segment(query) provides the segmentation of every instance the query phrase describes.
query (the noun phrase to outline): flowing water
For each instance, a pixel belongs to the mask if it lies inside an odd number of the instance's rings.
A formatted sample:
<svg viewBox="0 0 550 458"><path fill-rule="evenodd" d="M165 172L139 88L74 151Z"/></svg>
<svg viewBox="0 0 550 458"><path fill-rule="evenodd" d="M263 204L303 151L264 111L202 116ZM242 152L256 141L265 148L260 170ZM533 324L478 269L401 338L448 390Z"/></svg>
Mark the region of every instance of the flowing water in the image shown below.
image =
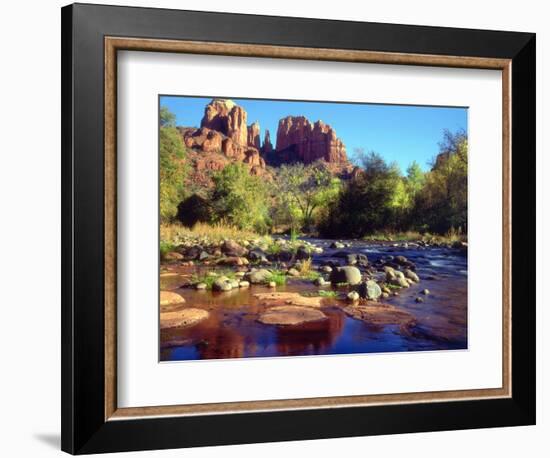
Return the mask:
<svg viewBox="0 0 550 458"><path fill-rule="evenodd" d="M402 255L415 263L421 282L406 289L399 290L400 295L387 298L384 302L401 307L414 315L418 323L405 333L397 326L375 326L348 316L338 306L331 306L329 299L322 311L328 316L327 320L292 326L276 326L262 324L256 320L266 307L255 298L254 293L273 291L267 287L252 285L247 289L237 289L227 292L198 291L184 286L190 276L205 267L173 267L170 274L161 276L161 288L177 292L185 298L185 303L172 309L191 307L206 309L210 314L207 319L191 327L164 329L160 335L160 361L232 358L312 355L463 349L467 348L467 258L453 249L428 247L397 247L360 241L348 241L352 245L341 250L331 249L329 240L307 239L311 243L323 247L324 252L313 257L314 265L329 260L343 260L333 256L339 251L366 254L371 263L383 256ZM308 281L289 278L286 285L277 287L276 291L303 292L315 292L321 289L330 291L331 287L319 288ZM414 301L419 295L425 300L421 304ZM426 288L431 292L426 296L419 293Z"/></svg>

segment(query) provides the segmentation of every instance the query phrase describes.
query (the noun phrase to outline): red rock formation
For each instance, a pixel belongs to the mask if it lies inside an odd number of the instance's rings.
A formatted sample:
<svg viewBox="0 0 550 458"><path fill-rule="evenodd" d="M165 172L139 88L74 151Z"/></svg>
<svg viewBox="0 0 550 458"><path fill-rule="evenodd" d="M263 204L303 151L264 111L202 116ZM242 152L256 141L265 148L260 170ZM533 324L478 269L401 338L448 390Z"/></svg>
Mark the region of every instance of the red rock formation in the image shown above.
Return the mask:
<svg viewBox="0 0 550 458"><path fill-rule="evenodd" d="M204 115L201 122L201 127L205 127L219 132L230 138L236 143L240 145L246 146L248 138L247 119L247 113L243 108L237 105L233 101L226 99L214 99L206 106Z"/></svg>
<svg viewBox="0 0 550 458"><path fill-rule="evenodd" d="M307 164L317 160L322 159L330 163L340 163L347 162L346 150L344 144L337 136L333 128L319 120L313 124L306 118L302 116L289 116L280 120L278 125L276 151L291 150L295 153L297 159Z"/></svg>
<svg viewBox="0 0 550 458"><path fill-rule="evenodd" d="M205 128L198 129L180 129L185 145L189 148L199 149L205 152L218 152L222 150L222 144L223 136L219 132Z"/></svg>
<svg viewBox="0 0 550 458"><path fill-rule="evenodd" d="M259 151L261 145L260 144L260 124L256 121L248 127L247 134L248 132L247 141L248 146L256 147Z"/></svg>
<svg viewBox="0 0 550 458"><path fill-rule="evenodd" d="M273 146L271 142L269 129L268 131L266 128L265 135L262 150L263 153L267 154L272 152L273 150Z"/></svg>
<svg viewBox="0 0 550 458"><path fill-rule="evenodd" d="M265 162L263 158L261 156L258 150L254 148L250 148L246 151L245 156L243 162L253 167L254 166L258 166L262 168L265 168Z"/></svg>

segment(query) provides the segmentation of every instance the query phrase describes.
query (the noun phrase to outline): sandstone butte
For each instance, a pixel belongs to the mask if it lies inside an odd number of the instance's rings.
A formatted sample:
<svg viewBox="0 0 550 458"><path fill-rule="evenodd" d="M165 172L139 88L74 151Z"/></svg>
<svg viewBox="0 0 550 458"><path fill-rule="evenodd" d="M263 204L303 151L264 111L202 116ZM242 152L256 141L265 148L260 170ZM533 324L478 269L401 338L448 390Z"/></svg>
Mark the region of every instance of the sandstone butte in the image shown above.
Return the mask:
<svg viewBox="0 0 550 458"><path fill-rule="evenodd" d="M177 127L186 146L192 151L190 155L194 166L196 181L200 182L207 176L209 171L221 170L230 162L242 162L248 166L253 175L266 175L266 164L277 165L298 161L307 164L324 159L329 170L335 173L351 173L353 169L347 159L345 145L331 126L320 121L313 123L303 116L289 116L279 120L275 148L272 143L269 130L265 131L263 145L260 138L261 131L259 121L247 126L247 112L230 99L213 99L205 108L204 114L199 128Z"/></svg>

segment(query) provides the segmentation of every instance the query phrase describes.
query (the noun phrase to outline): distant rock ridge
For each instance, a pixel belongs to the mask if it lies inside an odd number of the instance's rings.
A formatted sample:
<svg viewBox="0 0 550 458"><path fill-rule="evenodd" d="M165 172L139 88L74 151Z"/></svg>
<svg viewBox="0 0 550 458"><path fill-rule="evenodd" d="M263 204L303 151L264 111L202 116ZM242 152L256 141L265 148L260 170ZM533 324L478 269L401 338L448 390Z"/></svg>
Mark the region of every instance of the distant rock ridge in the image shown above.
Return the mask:
<svg viewBox="0 0 550 458"><path fill-rule="evenodd" d="M287 116L279 121L275 149L273 146L269 130L265 129L263 145L261 141L261 129L258 120L247 126L247 112L232 100L214 98L206 106L199 128L189 127L177 127L186 146L191 150L190 158L197 176L193 177L199 182L209 182L208 172L222 169L231 162L240 162L248 166L253 175L269 175L265 165L279 166L286 163L301 162L308 164L320 160L325 161L328 169L333 173L342 175L351 171L351 165L347 159L345 146L332 127L320 121L313 123L303 116Z"/></svg>

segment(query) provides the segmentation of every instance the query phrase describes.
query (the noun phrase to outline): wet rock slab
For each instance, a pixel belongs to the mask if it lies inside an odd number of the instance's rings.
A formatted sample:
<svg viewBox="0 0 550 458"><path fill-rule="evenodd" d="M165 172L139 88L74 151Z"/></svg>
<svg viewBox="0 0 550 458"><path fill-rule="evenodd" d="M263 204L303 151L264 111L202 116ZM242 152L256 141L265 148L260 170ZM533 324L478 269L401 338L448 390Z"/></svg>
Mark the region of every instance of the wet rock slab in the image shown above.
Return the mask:
<svg viewBox="0 0 550 458"><path fill-rule="evenodd" d="M166 306L183 303L185 302L185 299L179 294L174 292L168 291L161 291L160 294L160 305L162 306Z"/></svg>
<svg viewBox="0 0 550 458"><path fill-rule="evenodd" d="M209 312L205 310L196 308L188 308L176 311L162 312L160 315L160 321L161 329L166 329L170 328L191 326L205 319L209 316Z"/></svg>
<svg viewBox="0 0 550 458"><path fill-rule="evenodd" d="M261 323L271 325L280 325L285 326L302 324L308 322L326 320L327 316L319 310L308 307L289 305L271 307L265 312L261 314L258 320Z"/></svg>
<svg viewBox="0 0 550 458"><path fill-rule="evenodd" d="M352 305L348 306L343 309L347 315L370 324L381 326L388 325L398 325L402 327L408 327L413 326L416 322L414 315L400 308L387 304L369 301L358 305Z"/></svg>
<svg viewBox="0 0 550 458"><path fill-rule="evenodd" d="M261 293L253 295L262 305L269 306L278 306L289 305L305 307L312 307L317 308L323 306L323 297L306 297L294 292L274 292L272 293Z"/></svg>

